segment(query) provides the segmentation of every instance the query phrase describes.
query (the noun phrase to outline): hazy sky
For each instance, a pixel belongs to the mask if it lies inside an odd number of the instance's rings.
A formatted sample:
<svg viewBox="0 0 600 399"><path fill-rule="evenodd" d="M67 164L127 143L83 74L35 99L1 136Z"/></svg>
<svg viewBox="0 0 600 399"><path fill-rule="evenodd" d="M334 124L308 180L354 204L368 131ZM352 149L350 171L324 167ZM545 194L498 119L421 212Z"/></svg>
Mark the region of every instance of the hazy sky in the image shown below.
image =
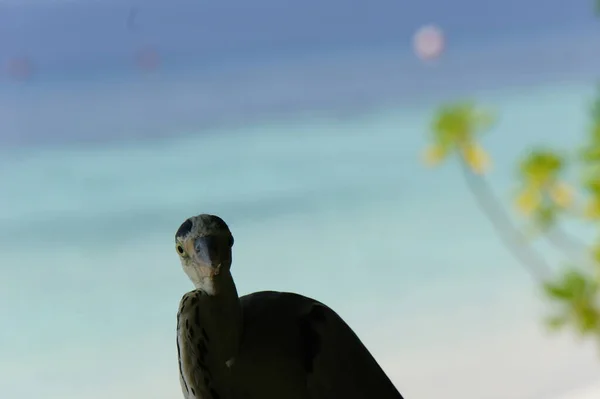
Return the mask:
<svg viewBox="0 0 600 399"><path fill-rule="evenodd" d="M0 76L0 143L55 141L60 138L136 137L169 134L183 130L199 131L206 126L246 123L300 110L328 110L342 114L386 103L417 102L422 98L475 90L562 80L592 81L600 65L600 54L597 50L600 23L593 15L592 1L534 0L479 1L471 0L309 0L298 2L279 0L203 0L137 1L144 6L125 1L106 0L72 1L29 0L17 6L0 1L0 66L10 57L24 55L33 59L41 76L62 76L51 90L40 90L40 86L7 86ZM411 54L410 39L416 28L433 21L446 31L449 46L437 68L427 68ZM146 45L155 46L163 57L164 67L158 79L138 81L131 75L113 85L107 84L106 75L118 76L118 70L131 70L133 52ZM132 9L137 10L133 30L126 26ZM193 72L189 75L169 66L178 63ZM65 81L86 82L87 86L66 86ZM226 68L222 62L233 60L233 68ZM287 57L311 52L311 57Z"/></svg>
<svg viewBox="0 0 600 399"><path fill-rule="evenodd" d="M325 50L342 47L400 42L405 43L416 28L424 23L435 22L442 26L454 44L481 39L513 35L517 41L520 37L555 32L596 29L591 0L502 0L308 0L300 1L278 0L146 0L137 2L109 0L48 0L0 1L0 55L1 59L25 53L42 64L68 65L72 67L113 62L141 46L154 45L164 54L197 55L216 62L222 57L233 57L264 53L275 55L290 52ZM135 30L127 30L127 18L132 7L136 7Z"/></svg>

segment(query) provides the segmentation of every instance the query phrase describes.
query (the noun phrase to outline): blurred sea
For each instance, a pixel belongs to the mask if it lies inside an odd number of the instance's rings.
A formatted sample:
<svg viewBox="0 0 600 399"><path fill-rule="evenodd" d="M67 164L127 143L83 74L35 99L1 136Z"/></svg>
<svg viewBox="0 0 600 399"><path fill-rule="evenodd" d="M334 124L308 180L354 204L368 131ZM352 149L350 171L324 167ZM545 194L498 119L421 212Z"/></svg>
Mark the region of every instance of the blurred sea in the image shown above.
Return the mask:
<svg viewBox="0 0 600 399"><path fill-rule="evenodd" d="M181 271L173 247L173 232L187 216L207 212L222 215L236 236L234 274L241 294L263 289L291 290L318 298L336 309L358 332L392 376L407 398L432 397L446 391L449 398L532 398L576 386L596 377L592 349L538 340L541 311L531 279L504 250L468 192L453 161L433 173L419 164L432 112L440 100L457 95L470 95L500 113L499 125L482 141L495 160L491 183L508 206L515 161L529 144L540 143L562 147L577 145L585 129L595 60L573 73L568 64L583 55L583 47L562 65L542 76L510 75L512 85L489 87L491 58L472 55L471 86L462 86L464 59L450 58L444 66L427 68L414 80L390 75L399 64L417 70L418 66L387 52L360 57L341 54L316 64L295 62L296 69L259 65L227 70L188 70L133 77L124 73L104 74L92 82L54 78L20 86L5 82L1 95L0 206L0 304L0 320L8 320L0 330L0 397L88 398L177 397L179 393L173 339L175 307L190 285ZM477 384L469 376L478 370Z"/></svg>

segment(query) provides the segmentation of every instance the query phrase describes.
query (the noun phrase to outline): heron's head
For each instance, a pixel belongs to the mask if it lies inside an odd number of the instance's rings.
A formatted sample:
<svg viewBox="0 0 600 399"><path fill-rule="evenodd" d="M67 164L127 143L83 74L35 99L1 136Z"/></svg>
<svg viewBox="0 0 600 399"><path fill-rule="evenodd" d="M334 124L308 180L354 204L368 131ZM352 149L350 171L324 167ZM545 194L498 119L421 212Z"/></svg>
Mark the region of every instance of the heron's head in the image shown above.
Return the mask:
<svg viewBox="0 0 600 399"><path fill-rule="evenodd" d="M232 255L231 251L234 241L233 237L226 223L216 215L202 214L187 219L179 228L175 235L176 250L184 270L196 287L205 289L214 286L214 279L221 273L229 273L232 260Z"/></svg>

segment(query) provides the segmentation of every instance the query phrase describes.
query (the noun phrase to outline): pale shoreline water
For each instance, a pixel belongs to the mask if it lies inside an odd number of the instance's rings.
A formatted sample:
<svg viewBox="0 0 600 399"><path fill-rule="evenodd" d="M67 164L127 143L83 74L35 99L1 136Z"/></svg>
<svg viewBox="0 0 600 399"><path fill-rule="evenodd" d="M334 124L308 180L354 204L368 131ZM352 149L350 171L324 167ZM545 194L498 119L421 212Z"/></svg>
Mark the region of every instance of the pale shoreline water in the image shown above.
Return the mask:
<svg viewBox="0 0 600 399"><path fill-rule="evenodd" d="M171 240L173 227L190 214L207 211L223 214L233 228L237 238L235 276L241 293L264 289L296 290L329 303L353 326L408 399L449 397L467 399L540 399L588 385L596 379L600 363L592 346L575 344L569 336L546 337L540 325L544 312L530 278L503 249L463 185L455 165L430 173L419 164L430 108L405 112L377 112L355 118L292 124L259 125L221 135L179 137L134 145L23 151L3 160L0 183L7 192L0 199L0 266L0 294L0 301L15 304L11 309L0 309L0 318L19 321L0 331L0 349L8 358L0 360L0 396L12 399L27 385L33 398L165 398L179 395L173 347L173 310L182 292L190 288L175 261ZM486 97L503 112L500 126L484 141L497 160L491 180L501 197L508 200L506 184L511 178L513 161L522 150L523 141L574 145L579 137L565 137L564 131L583 131L588 89L558 85L522 93L491 93ZM24 257L33 241L37 252ZM140 338L138 325L144 325L147 332ZM266 242L274 248L264 257ZM224 154L236 163L223 163ZM33 308L36 318L25 317ZM31 386L32 375L40 385Z"/></svg>
<svg viewBox="0 0 600 399"><path fill-rule="evenodd" d="M575 392L565 395L564 395L556 399L596 399L600 397L600 384L594 384L584 389L575 391Z"/></svg>

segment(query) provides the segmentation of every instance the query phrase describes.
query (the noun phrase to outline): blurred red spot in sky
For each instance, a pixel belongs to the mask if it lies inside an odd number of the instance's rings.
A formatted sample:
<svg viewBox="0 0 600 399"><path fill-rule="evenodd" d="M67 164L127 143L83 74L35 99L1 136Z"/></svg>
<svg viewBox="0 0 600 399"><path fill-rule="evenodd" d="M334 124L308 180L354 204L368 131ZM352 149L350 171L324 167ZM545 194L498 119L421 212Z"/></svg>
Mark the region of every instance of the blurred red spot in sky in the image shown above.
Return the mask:
<svg viewBox="0 0 600 399"><path fill-rule="evenodd" d="M413 38L413 45L415 53L421 60L426 61L434 60L440 57L444 50L445 44L445 39L442 30L434 25L426 25L417 30Z"/></svg>
<svg viewBox="0 0 600 399"><path fill-rule="evenodd" d="M136 54L135 60L137 67L143 70L147 71L151 71L157 69L160 65L160 57L158 53L155 49L148 47L140 49Z"/></svg>
<svg viewBox="0 0 600 399"><path fill-rule="evenodd" d="M22 81L26 80L32 75L33 71L33 66L30 60L26 57L15 57L10 59L9 59L6 65L6 71L8 75L11 79Z"/></svg>

